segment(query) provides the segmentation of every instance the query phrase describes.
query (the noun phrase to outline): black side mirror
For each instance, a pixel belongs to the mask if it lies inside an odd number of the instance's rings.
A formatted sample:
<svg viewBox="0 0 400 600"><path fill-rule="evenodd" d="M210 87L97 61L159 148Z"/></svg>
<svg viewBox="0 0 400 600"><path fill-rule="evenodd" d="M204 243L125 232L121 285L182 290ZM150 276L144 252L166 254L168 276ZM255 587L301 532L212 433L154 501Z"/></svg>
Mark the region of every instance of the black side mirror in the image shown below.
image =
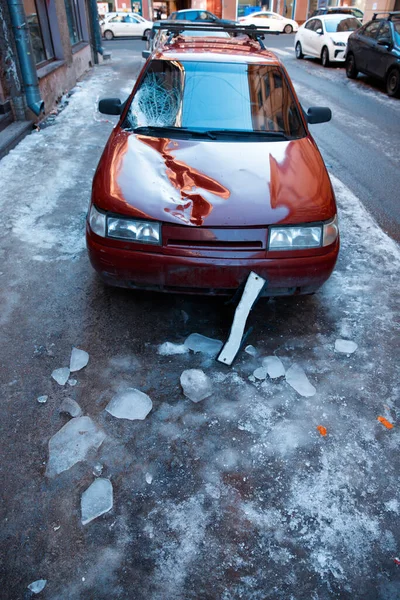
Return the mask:
<svg viewBox="0 0 400 600"><path fill-rule="evenodd" d="M306 117L309 124L315 124L327 122L331 120L332 116L331 109L327 107L310 107L306 113Z"/></svg>
<svg viewBox="0 0 400 600"><path fill-rule="evenodd" d="M143 50L142 53L142 59L143 57L146 61L148 59L151 53L149 50Z"/></svg>
<svg viewBox="0 0 400 600"><path fill-rule="evenodd" d="M391 40L383 38L380 39L379 40L378 38L377 45L389 48L391 45Z"/></svg>
<svg viewBox="0 0 400 600"><path fill-rule="evenodd" d="M120 115L122 110L122 106L120 98L106 98L99 101L98 109L100 113L111 115Z"/></svg>

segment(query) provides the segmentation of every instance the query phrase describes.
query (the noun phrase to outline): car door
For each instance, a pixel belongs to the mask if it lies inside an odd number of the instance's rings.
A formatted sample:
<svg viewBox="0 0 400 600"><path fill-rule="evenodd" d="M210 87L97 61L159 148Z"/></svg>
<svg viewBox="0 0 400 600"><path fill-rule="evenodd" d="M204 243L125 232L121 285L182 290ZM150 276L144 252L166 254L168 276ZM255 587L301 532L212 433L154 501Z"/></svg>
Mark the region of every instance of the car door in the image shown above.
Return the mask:
<svg viewBox="0 0 400 600"><path fill-rule="evenodd" d="M381 24L381 20L373 20L361 29L358 33L357 38L357 42L352 44L352 48L354 53L355 61L357 69L368 74L368 62L371 63L371 56L376 43L377 35Z"/></svg>
<svg viewBox="0 0 400 600"><path fill-rule="evenodd" d="M322 22L320 19L316 19L312 30L310 30L310 41L309 39L310 47L309 52L311 55L319 57L321 55L323 34L324 30Z"/></svg>
<svg viewBox="0 0 400 600"><path fill-rule="evenodd" d="M383 21L379 30L378 31L375 43L371 48L368 56L367 69L373 75L382 79L384 78L391 58L391 53L393 46L393 40L391 28L389 22Z"/></svg>
<svg viewBox="0 0 400 600"><path fill-rule="evenodd" d="M112 18L108 21L104 27L104 30L111 30L114 36L118 37L124 35L123 30L124 32L123 23L123 15L116 15L116 16Z"/></svg>
<svg viewBox="0 0 400 600"><path fill-rule="evenodd" d="M142 36L143 25L137 18L132 15L125 15L123 21L122 25L123 31L122 35L127 36Z"/></svg>
<svg viewBox="0 0 400 600"><path fill-rule="evenodd" d="M311 43L311 39L313 30L316 23L316 19L311 19L305 23L304 27L300 29L297 35L302 46L303 54L310 54Z"/></svg>

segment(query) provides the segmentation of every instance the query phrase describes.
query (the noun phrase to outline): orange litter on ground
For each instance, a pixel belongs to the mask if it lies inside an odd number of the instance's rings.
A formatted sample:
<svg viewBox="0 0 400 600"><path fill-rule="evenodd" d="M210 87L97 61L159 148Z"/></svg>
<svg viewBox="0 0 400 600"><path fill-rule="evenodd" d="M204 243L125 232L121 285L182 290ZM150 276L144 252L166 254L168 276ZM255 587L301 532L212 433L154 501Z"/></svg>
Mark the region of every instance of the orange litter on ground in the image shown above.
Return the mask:
<svg viewBox="0 0 400 600"><path fill-rule="evenodd" d="M324 426L320 425L316 427L318 428L317 429L322 436L326 436L327 432L327 430Z"/></svg>
<svg viewBox="0 0 400 600"><path fill-rule="evenodd" d="M378 416L377 419L380 422L388 429L392 429L394 427L392 423L391 423L385 418L381 416Z"/></svg>

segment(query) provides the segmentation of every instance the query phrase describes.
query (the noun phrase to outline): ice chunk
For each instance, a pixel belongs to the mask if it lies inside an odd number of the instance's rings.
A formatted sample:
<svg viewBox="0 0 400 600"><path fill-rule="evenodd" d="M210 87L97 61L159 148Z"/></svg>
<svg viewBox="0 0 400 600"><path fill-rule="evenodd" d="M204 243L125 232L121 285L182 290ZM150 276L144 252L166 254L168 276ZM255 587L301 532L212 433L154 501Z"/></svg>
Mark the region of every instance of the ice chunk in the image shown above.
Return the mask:
<svg viewBox="0 0 400 600"><path fill-rule="evenodd" d="M79 405L76 401L71 398L66 398L62 403L59 409L60 414L61 413L66 413L70 415L72 417L78 417L82 415L83 414L81 409Z"/></svg>
<svg viewBox="0 0 400 600"><path fill-rule="evenodd" d="M127 389L116 394L109 403L106 408L106 411L114 417L132 420L144 420L152 408L152 402L149 396L139 390L132 388L127 388Z"/></svg>
<svg viewBox="0 0 400 600"><path fill-rule="evenodd" d="M286 373L286 380L301 396L308 397L315 395L316 391L315 387L310 383L302 367L296 364L293 364Z"/></svg>
<svg viewBox="0 0 400 600"><path fill-rule="evenodd" d="M85 459L90 450L99 448L105 438L104 432L87 416L72 419L57 432L49 441L49 459L46 471L47 477L52 477L70 468L75 464Z"/></svg>
<svg viewBox="0 0 400 600"><path fill-rule="evenodd" d="M81 500L81 519L83 526L105 513L111 510L113 506L113 489L110 480L103 478L97 478L82 495Z"/></svg>
<svg viewBox="0 0 400 600"><path fill-rule="evenodd" d="M149 484L151 484L153 480L153 476L149 473L146 473L145 478L146 482Z"/></svg>
<svg viewBox="0 0 400 600"><path fill-rule="evenodd" d="M335 351L340 353L351 354L355 352L358 346L355 342L349 340L337 339L335 342Z"/></svg>
<svg viewBox="0 0 400 600"><path fill-rule="evenodd" d="M268 356L263 359L262 364L266 368L268 376L273 379L284 376L285 374L285 369L281 361L278 357L274 356Z"/></svg>
<svg viewBox="0 0 400 600"><path fill-rule="evenodd" d="M89 359L89 355L86 351L73 347L70 360L70 371L73 372L78 371L85 367L88 363Z"/></svg>
<svg viewBox="0 0 400 600"><path fill-rule="evenodd" d="M244 330L249 313L262 291L267 281L252 271L248 277L246 283L241 299L236 309L230 333L228 338L221 352L217 358L218 361L227 365L231 365L236 356L239 351L242 341Z"/></svg>
<svg viewBox="0 0 400 600"><path fill-rule="evenodd" d="M196 403L208 397L212 394L212 386L209 378L202 370L196 369L183 370L180 380L184 395L194 402Z"/></svg>
<svg viewBox="0 0 400 600"><path fill-rule="evenodd" d="M32 582L29 586L28 584L28 589L31 591L35 594L37 594L41 592L45 587L47 583L47 580L42 579Z"/></svg>
<svg viewBox="0 0 400 600"><path fill-rule="evenodd" d="M65 385L69 377L70 373L70 372L69 368L58 368L53 371L51 377L60 385Z"/></svg>
<svg viewBox="0 0 400 600"><path fill-rule="evenodd" d="M246 345L245 352L248 354L252 356L257 356L258 353L256 349L253 345L248 345L247 347Z"/></svg>
<svg viewBox="0 0 400 600"><path fill-rule="evenodd" d="M69 384L67 385L74 386L78 383L76 379L71 379L73 378L69 379L67 383Z"/></svg>
<svg viewBox="0 0 400 600"><path fill-rule="evenodd" d="M158 347L158 354L166 356L167 355L177 355L184 354L188 352L189 352L189 348L184 344L176 344L169 342L165 342Z"/></svg>
<svg viewBox="0 0 400 600"><path fill-rule="evenodd" d="M93 472L92 470L94 476L99 477L102 473L103 469L103 465L100 463L96 463L93 468Z"/></svg>
<svg viewBox="0 0 400 600"><path fill-rule="evenodd" d="M193 333L186 338L184 345L191 350L195 352L200 352L208 355L211 357L215 357L220 350L223 344L221 341L207 337L197 333Z"/></svg>
<svg viewBox="0 0 400 600"><path fill-rule="evenodd" d="M48 399L48 396L46 395L42 395L37 398L37 401L40 403L46 403Z"/></svg>
<svg viewBox="0 0 400 600"><path fill-rule="evenodd" d="M260 367L256 369L255 370L253 373L254 378L260 380L265 380L267 375L267 369L264 367Z"/></svg>

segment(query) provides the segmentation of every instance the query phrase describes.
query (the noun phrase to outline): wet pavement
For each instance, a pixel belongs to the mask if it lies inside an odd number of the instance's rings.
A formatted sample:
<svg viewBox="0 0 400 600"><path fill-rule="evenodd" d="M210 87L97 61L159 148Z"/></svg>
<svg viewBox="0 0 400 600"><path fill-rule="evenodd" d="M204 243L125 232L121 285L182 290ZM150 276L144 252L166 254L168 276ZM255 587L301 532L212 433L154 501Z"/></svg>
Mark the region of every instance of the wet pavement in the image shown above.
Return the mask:
<svg viewBox="0 0 400 600"><path fill-rule="evenodd" d="M97 68L77 89L53 125L29 136L0 163L0 180L8 183L2 194L0 257L1 393L2 597L13 599L34 597L27 585L42 578L48 582L38 597L53 600L75 599L228 600L302 599L394 600L400 598L398 473L399 469L398 286L400 255L398 245L384 233L334 169L332 177L339 206L342 240L341 256L333 276L316 296L259 301L250 315L248 343L257 349L256 357L242 351L230 369L204 354L159 355L159 345L167 341L182 344L191 332L226 340L235 308L220 299L139 293L103 287L90 267L84 247L84 225L93 171L112 127L112 119L96 112L98 97L127 95L140 65L137 54L114 50L113 63ZM49 439L71 420L58 410L66 397L76 400L86 418L77 434L87 440L88 416L97 432L97 441L85 452L85 459L59 474L49 471ZM298 363L317 392L311 397L300 396L284 378L256 380L251 375L267 355L279 356L286 370ZM152 398L152 411L142 420L119 419L105 410L114 395L129 388L137 388ZM81 496L99 475L112 483L113 508L84 526L81 521ZM183 395L179 380L183 370L202 369L211 380L213 394L196 404ZM50 377L55 369L68 367L73 346L89 352L88 365L72 374L63 386ZM354 340L358 349L349 356L334 351L336 339Z"/></svg>

